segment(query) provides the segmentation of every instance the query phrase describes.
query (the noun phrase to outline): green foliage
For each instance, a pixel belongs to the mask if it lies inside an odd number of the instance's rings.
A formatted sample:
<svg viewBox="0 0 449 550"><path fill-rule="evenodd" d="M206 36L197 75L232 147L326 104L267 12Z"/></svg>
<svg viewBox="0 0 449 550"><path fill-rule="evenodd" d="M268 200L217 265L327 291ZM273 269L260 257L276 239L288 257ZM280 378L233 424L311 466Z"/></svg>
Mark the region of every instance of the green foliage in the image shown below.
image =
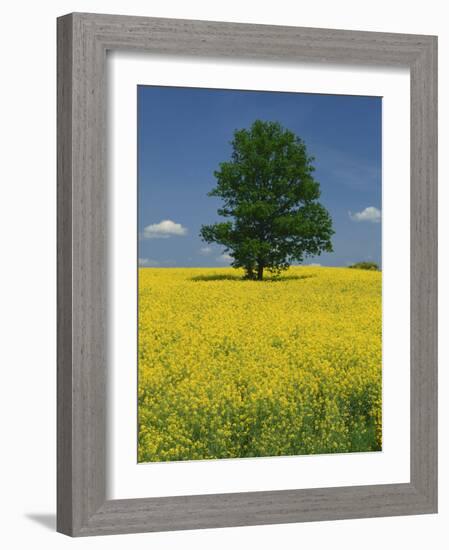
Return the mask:
<svg viewBox="0 0 449 550"><path fill-rule="evenodd" d="M264 268L277 275L288 268L292 261L302 262L306 256L318 255L323 251L332 252L331 237L334 233L329 213L318 201L320 194L319 183L313 179L312 157L308 156L305 143L291 131L283 128L279 123L256 120L249 129L236 130L232 141L233 153L230 161L221 163L218 170L214 172L218 184L208 195L221 198L224 204L217 211L219 215L230 220L201 227L200 235L206 243L216 242L224 246L232 258L232 266L244 268L247 278L262 279Z"/></svg>
<svg viewBox="0 0 449 550"><path fill-rule="evenodd" d="M348 266L349 268L354 269L361 269L375 271L379 271L379 267L377 263L373 262L359 262L352 265Z"/></svg>

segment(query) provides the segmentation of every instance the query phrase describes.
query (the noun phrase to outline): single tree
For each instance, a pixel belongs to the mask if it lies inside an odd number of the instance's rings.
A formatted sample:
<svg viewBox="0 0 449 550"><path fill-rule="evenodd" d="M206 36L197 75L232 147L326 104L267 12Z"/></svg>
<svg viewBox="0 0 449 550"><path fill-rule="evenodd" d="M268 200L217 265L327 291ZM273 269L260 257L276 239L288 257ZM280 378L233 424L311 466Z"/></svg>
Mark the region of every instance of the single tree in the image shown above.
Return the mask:
<svg viewBox="0 0 449 550"><path fill-rule="evenodd" d="M306 256L318 255L323 251L332 251L331 237L334 233L329 213L318 201L320 194L319 183L312 178L314 168L311 163L314 159L307 154L305 143L291 131L282 127L279 123L256 120L249 129L236 130L231 144L233 149L231 161L220 163L219 170L213 172L218 184L208 195L222 199L224 205L217 211L219 215L230 219L225 222L202 226L200 236L207 243L217 243L224 246L232 259L231 266L244 268L247 278L262 280L265 268L276 274L288 268L292 261L301 262Z"/></svg>

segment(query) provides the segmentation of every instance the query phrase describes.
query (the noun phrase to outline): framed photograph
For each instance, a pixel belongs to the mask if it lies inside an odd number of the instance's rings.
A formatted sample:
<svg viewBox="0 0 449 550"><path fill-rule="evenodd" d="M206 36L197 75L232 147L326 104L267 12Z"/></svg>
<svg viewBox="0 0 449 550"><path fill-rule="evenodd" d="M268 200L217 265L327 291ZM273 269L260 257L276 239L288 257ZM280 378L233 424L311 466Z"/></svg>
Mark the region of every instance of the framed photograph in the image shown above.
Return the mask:
<svg viewBox="0 0 449 550"><path fill-rule="evenodd" d="M58 532L80 536L433 513L437 512L437 38L427 36L74 13L58 18Z"/></svg>

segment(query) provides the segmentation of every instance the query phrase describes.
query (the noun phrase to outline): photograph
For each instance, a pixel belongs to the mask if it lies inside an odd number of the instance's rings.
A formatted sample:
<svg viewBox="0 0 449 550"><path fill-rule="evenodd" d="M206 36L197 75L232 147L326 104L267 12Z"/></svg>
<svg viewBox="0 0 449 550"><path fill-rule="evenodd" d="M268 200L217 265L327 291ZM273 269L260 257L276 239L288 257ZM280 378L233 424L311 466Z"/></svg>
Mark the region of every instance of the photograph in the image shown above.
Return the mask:
<svg viewBox="0 0 449 550"><path fill-rule="evenodd" d="M407 550L444 549L449 525L449 443L444 436L449 420L449 348L443 335L449 327L449 293L444 282L449 275L449 217L443 212L449 196L448 171L444 154L449 144L449 111L443 102L449 93L449 36L444 2L400 3L379 0L372 9L356 0L301 2L170 0L163 2L48 1L3 4L1 114L4 149L1 165L3 258L1 290L3 390L0 401L2 423L2 538L5 549L86 550L268 550L301 546L309 550L379 550L399 544Z"/></svg>
<svg viewBox="0 0 449 550"><path fill-rule="evenodd" d="M382 270L381 232L382 190L382 97L156 86L137 86L138 170L138 463L382 451Z"/></svg>

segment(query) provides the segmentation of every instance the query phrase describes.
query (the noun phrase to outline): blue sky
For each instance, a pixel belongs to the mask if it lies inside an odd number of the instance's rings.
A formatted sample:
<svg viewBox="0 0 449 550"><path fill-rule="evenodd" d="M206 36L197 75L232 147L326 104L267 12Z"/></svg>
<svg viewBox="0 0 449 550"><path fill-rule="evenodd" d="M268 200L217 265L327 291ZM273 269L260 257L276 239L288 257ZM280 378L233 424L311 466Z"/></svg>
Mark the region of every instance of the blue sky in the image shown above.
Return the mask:
<svg viewBox="0 0 449 550"><path fill-rule="evenodd" d="M230 144L235 129L247 128L257 119L279 122L305 140L309 154L315 157L315 178L321 185L321 202L329 211L334 223L333 252L305 259L304 264L315 263L328 266L344 266L357 261L381 261L381 98L374 97L162 87L138 86L138 205L139 265L154 267L226 266L230 262L221 246L204 244L198 235L201 225L224 220L215 213L221 201L206 195L215 185L213 173L221 162L229 160L232 150Z"/></svg>

